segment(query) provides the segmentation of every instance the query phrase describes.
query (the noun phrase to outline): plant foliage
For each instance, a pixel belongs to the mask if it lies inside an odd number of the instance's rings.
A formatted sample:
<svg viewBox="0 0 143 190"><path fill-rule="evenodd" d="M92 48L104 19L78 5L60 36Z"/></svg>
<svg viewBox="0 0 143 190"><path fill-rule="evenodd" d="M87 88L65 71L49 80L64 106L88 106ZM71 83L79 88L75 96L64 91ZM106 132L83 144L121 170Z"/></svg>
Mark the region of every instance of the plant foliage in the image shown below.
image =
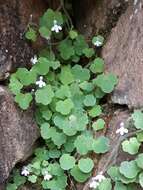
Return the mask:
<svg viewBox="0 0 143 190"><path fill-rule="evenodd" d="M36 120L38 124L42 139L44 140L44 146L35 150L35 158L28 164L29 174L26 178L16 174L14 178L7 184L7 190L14 190L21 186L26 180L32 183L37 183L41 185L42 189L63 190L68 186L68 179L73 178L78 182L85 182L91 175L94 165L93 159L89 158L89 153L102 154L108 152L109 148L109 139L103 136L95 137L95 131L102 130L105 126L105 121L99 117L102 113L102 108L100 104L100 99L104 97L108 93L112 92L117 82L117 77L112 74L104 74L104 62L102 58L97 57L95 49L96 43L99 39L100 44L103 44L104 38L101 36L94 37L92 41L94 45L90 48L84 37L71 27L67 30L68 20L66 14L48 9L40 19L39 29L30 26L25 36L28 40L35 41L39 34L49 44L40 52L35 62L33 61L30 69L22 68L17 69L16 73L11 75L9 87L15 96L15 100L21 109L26 110L31 105L33 100L36 107ZM120 169L123 175L127 178L128 173L127 169L134 169L129 177L135 178L139 171L138 165L128 163L133 167L128 167L128 165L123 165ZM139 149L135 141L130 141L128 145L123 144L124 149L128 152L135 153ZM101 185L99 189L111 189L110 180L108 179ZM130 148L130 144L135 144L135 149ZM85 68L83 60L88 63ZM140 180L142 184L142 174ZM116 190L120 184L117 184Z"/></svg>

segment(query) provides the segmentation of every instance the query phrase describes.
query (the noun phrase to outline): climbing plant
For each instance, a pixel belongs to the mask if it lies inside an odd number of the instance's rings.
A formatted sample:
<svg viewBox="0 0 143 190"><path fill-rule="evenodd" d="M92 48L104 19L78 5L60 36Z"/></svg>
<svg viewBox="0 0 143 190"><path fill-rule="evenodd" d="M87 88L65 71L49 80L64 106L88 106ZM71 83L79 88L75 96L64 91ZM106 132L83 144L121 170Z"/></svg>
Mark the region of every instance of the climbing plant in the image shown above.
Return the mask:
<svg viewBox="0 0 143 190"><path fill-rule="evenodd" d="M74 188L74 182L83 183L92 176L92 172L94 167L94 161L90 154L104 154L110 150L109 139L103 135L96 137L96 133L105 128L105 122L102 116L104 111L100 100L107 94L111 93L117 83L117 77L111 73L104 74L104 60L97 56L96 50L102 46L104 42L104 38L99 35L93 37L90 42L85 39L83 35L79 34L74 28L69 17L64 8L61 12L48 9L40 19L38 28L30 22L25 37L33 42L37 40L39 36L43 38L45 43L43 49L31 59L31 64L30 68L18 68L16 72L11 75L10 80L9 87L14 96L15 101L21 109L26 110L34 103L36 110L35 117L44 143L35 150L33 159L30 163L23 167L21 171L15 169L7 185L7 190L15 190L25 183L28 182L39 185L41 189L60 190L65 190L69 183ZM124 176L124 178L133 181L140 170L142 165L139 170L135 163L136 161L125 163L121 163L120 171ZM138 151L140 144L136 138L133 138L128 141L123 142L122 146L125 151L134 154ZM100 174L104 182L100 185L98 184L98 190L110 189L111 185L111 180ZM113 168L108 171L110 175L119 169ZM141 165L142 154L138 158L138 164ZM133 170L129 176L127 169ZM140 127L140 121L136 121L139 129ZM142 174L140 174L140 180L142 183ZM117 186L121 184L120 181L115 185Z"/></svg>

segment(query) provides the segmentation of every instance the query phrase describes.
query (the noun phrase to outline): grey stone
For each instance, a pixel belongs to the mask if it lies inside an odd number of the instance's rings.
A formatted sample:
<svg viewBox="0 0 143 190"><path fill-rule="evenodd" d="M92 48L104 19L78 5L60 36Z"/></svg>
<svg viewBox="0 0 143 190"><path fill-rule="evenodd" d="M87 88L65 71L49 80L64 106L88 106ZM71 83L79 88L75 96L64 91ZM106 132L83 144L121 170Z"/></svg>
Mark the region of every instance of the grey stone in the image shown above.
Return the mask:
<svg viewBox="0 0 143 190"><path fill-rule="evenodd" d="M17 107L17 106L14 102L13 97L5 87L0 86L0 142L0 184L4 183L7 178L8 178L9 174L17 162L23 161L31 154L33 146L35 142L39 136L39 131L34 118L34 111L31 109L26 110L28 111L23 111Z"/></svg>
<svg viewBox="0 0 143 190"><path fill-rule="evenodd" d="M137 5L133 6L129 6L125 14L122 15L119 20L116 27L112 31L110 36L107 41L106 45L103 48L102 54L104 59L105 59L106 71L115 73L119 77L119 82L113 94L112 98L113 102L118 104L127 105L131 108L139 108L143 106L143 73L142 75L143 67L143 9L143 5L142 1L138 1Z"/></svg>
<svg viewBox="0 0 143 190"><path fill-rule="evenodd" d="M80 32L84 34L86 37L91 38L91 36L95 35L96 34L104 34L104 36L107 36L110 32L113 27L114 26L115 26L120 16L126 9L129 3L124 0L101 0L103 1L97 0L85 0L79 1L73 0L73 4L74 14L76 19L75 22L76 22L76 26Z"/></svg>

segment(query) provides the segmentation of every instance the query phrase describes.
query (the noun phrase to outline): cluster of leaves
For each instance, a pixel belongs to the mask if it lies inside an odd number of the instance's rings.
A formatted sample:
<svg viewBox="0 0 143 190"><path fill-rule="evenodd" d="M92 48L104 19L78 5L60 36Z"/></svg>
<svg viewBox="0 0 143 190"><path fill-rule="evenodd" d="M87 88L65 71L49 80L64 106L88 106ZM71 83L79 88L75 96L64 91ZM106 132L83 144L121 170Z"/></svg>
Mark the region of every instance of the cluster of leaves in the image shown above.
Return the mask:
<svg viewBox="0 0 143 190"><path fill-rule="evenodd" d="M110 168L109 168L107 172L110 177L115 184L114 189L117 190L134 190L139 188L140 185L143 189L143 153L140 153L139 151L143 141L143 115L142 111L136 109L132 115L132 118L133 122L130 126L137 130L136 132L136 136L135 137L131 137L128 139L123 141L121 145L122 145L122 150L127 153L131 155L135 155L135 159L130 160L121 162L120 166L113 166ZM137 188L137 184L139 185Z"/></svg>
<svg viewBox="0 0 143 190"><path fill-rule="evenodd" d="M63 27L66 22L66 17L59 12L50 9L45 12L40 21L39 34L48 41L48 46L42 51L40 53L36 64L32 65L31 69L19 68L15 73L11 75L9 87L12 92L15 96L15 100L20 107L24 110L28 109L33 99L36 105L36 120L39 126L41 136L44 140L45 144L44 147L36 149L34 159L28 166L30 174L27 178L28 182L41 184L43 189L60 190L64 190L67 185L67 179L70 177L79 182L85 182L91 175L94 166L94 162L88 155L92 152L97 154L106 153L109 149L109 139L103 136L95 137L96 132L105 128L105 122L103 119L99 118L102 113L102 108L99 104L101 99L108 93L111 93L117 83L117 78L112 74L104 74L104 61L96 55L94 48L90 48L84 37L80 35L74 30L67 31L63 30L58 33L50 31L55 19L58 25ZM29 39L35 41L38 34L31 26L25 36ZM7 185L7 190L16 190L23 182L23 180L17 184L14 180ZM46 85L41 88L37 87L35 83L41 75ZM68 36L55 45L51 47L52 39L62 39L65 34ZM48 172L52 175L52 179L48 180L43 180L44 172ZM93 45L98 40L104 40L99 36L93 38ZM80 64L85 62L88 63L86 68Z"/></svg>

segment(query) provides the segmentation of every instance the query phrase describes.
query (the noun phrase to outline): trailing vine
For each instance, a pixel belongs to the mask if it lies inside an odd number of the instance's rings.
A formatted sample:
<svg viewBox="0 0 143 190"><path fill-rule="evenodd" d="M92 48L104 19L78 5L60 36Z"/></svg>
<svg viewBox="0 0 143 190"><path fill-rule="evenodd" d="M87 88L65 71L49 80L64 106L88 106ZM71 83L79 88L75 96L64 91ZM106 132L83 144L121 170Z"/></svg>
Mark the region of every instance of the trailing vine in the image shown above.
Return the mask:
<svg viewBox="0 0 143 190"><path fill-rule="evenodd" d="M30 23L27 31L25 35L27 39L34 42L41 36L45 40L46 44L42 51L31 59L31 68L18 68L16 72L11 75L10 80L9 87L13 94L15 101L21 109L26 110L34 102L36 109L35 116L43 142L43 145L35 150L34 157L31 162L20 170L15 169L7 185L7 190L15 190L19 188L24 184L28 182L33 184L37 184L41 189L60 190L69 189L76 189L75 182L83 183L89 180L84 189L110 190L114 187L114 190L134 190L137 183L143 188L143 154L140 154L139 151L143 141L143 113L139 110L135 110L131 117L131 125L121 123L119 128L116 132L119 137L118 143L112 151L102 171L98 171L97 176L92 176L92 172L94 168L95 163L92 155L103 154L110 150L110 143L108 138L103 135L99 136L98 131L105 129L105 122L103 118L104 111L100 100L107 94L111 93L118 81L116 76L111 73L104 73L104 60L97 56L96 50L102 46L104 42L104 38L100 35L94 36L88 44L86 39L74 29L66 9L62 8L63 11L48 9L40 19L40 22L38 27ZM115 163L120 145L123 151L137 157L129 161L124 161L117 167Z"/></svg>

